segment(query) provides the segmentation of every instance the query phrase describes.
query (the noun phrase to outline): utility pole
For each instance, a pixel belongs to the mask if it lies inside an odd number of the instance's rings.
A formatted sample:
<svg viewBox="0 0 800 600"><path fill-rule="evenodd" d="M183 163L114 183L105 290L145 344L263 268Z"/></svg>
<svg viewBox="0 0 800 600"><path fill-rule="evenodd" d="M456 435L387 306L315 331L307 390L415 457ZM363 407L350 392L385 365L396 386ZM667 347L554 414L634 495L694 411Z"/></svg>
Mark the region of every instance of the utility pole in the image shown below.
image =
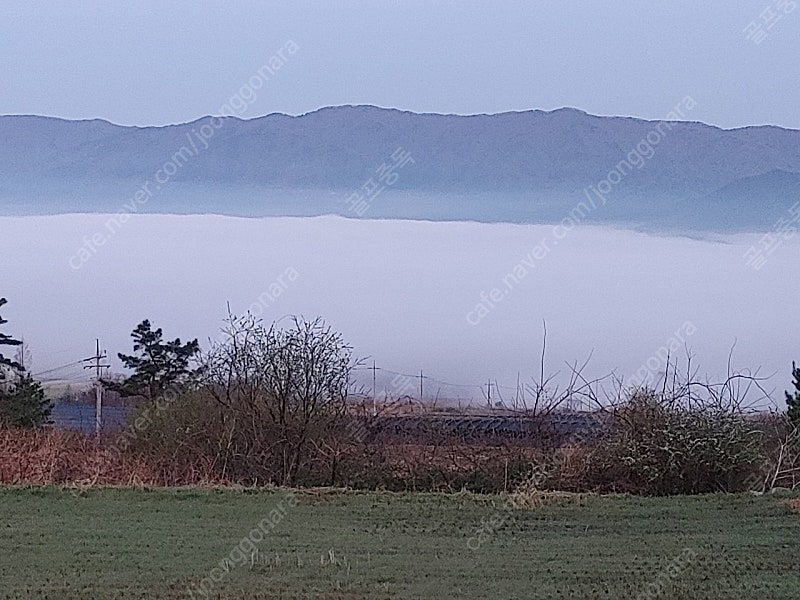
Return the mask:
<svg viewBox="0 0 800 600"><path fill-rule="evenodd" d="M96 339L96 351L94 356L84 359L83 362L89 362L94 361L95 364L84 365L83 369L95 369L96 412L95 419L95 431L99 442L102 424L102 405L103 391L101 381L101 369L111 366L100 362L108 356L104 350L101 355L99 343L99 339Z"/></svg>
<svg viewBox="0 0 800 600"><path fill-rule="evenodd" d="M376 373L377 369L375 360L373 360L372 370L373 372L372 400L373 408L373 416L377 416L376 393L377 393L376 388Z"/></svg>
<svg viewBox="0 0 800 600"><path fill-rule="evenodd" d="M419 374L420 382L420 403L422 403L423 399L423 378L424 378L422 369L421 371L420 369L420 376Z"/></svg>

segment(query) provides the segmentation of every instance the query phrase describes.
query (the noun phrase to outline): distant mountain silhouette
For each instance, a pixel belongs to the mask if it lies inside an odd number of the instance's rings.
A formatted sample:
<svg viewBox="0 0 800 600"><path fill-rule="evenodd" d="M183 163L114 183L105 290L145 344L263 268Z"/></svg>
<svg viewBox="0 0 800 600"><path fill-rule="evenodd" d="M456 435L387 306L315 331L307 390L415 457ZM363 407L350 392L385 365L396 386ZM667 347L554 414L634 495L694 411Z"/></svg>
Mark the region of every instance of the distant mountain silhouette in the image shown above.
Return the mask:
<svg viewBox="0 0 800 600"><path fill-rule="evenodd" d="M468 116L422 114L365 106L328 107L299 117L275 114L251 120L206 118L190 123L161 127L123 127L99 120L73 121L33 116L0 116L0 212L8 214L62 212L117 212L149 180L152 197L137 212L206 212L249 215L351 213L344 199L364 185L399 147L409 152L415 161L398 170L398 180L371 204L364 216L503 221L559 221L579 203L598 196L589 190L606 185L606 203L587 212L584 220L633 222L655 226L741 228L769 226L800 197L800 131L764 126L725 130L695 122L661 122L622 117L597 117L571 108ZM165 169L168 180L160 186L154 182L159 169Z"/></svg>

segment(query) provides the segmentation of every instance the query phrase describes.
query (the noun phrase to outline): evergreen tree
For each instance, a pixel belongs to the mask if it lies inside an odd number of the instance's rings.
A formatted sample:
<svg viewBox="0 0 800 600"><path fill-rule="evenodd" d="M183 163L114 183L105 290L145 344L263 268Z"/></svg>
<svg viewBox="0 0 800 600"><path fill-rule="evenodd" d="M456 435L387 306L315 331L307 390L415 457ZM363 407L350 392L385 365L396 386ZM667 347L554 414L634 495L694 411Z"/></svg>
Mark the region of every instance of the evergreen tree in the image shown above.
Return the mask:
<svg viewBox="0 0 800 600"><path fill-rule="evenodd" d="M8 367L15 370L22 370L22 367L17 362L5 357L0 351L0 379L2 379L4 375L4 371L3 367ZM1 332L0 333L0 346L6 345L9 346L17 346L21 344L21 341L14 339L10 336ZM0 297L0 308L7 303L6 298ZM4 325L8 322L0 316L0 325Z"/></svg>
<svg viewBox="0 0 800 600"><path fill-rule="evenodd" d="M795 389L794 393L786 392L786 401L788 408L788 416L791 423L795 428L800 427L800 367L799 369L794 361L792 364L793 385Z"/></svg>
<svg viewBox="0 0 800 600"><path fill-rule="evenodd" d="M167 389L184 386L192 381L199 371L190 368L190 364L199 351L199 345L197 339L183 344L179 337L172 341L163 341L162 329L153 330L149 320L145 320L132 331L134 355L117 354L126 367L135 372L121 383L111 382L103 382L107 387L125 396L143 396L151 400L162 397Z"/></svg>
<svg viewBox="0 0 800 600"><path fill-rule="evenodd" d="M7 427L22 427L29 428L38 426L46 423L51 413L52 405L50 401L45 398L45 393L40 383L34 380L30 375L22 376L7 392L0 392L0 424Z"/></svg>
<svg viewBox="0 0 800 600"><path fill-rule="evenodd" d="M40 383L36 381L29 375L24 375L24 368L20 363L7 357L0 353L0 380L4 381L0 389L0 426L23 427L34 427L45 423L49 418L52 406L50 402L45 397L45 393ZM13 338L9 335L0 332L0 346L20 346L22 342ZM0 308L8 302L5 298L0 298ZM0 326L8 322L0 317Z"/></svg>

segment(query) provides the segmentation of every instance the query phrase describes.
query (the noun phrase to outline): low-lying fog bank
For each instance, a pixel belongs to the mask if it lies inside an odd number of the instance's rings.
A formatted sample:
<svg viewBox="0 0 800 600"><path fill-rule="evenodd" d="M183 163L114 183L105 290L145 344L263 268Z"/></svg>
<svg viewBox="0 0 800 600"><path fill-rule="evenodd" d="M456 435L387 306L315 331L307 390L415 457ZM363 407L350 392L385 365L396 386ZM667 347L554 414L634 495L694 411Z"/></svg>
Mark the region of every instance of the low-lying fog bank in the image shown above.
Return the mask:
<svg viewBox="0 0 800 600"><path fill-rule="evenodd" d="M171 337L217 338L228 301L234 313L251 310L268 322L292 314L323 317L353 343L357 355L373 357L379 369L379 387L393 395L418 393L419 379L406 380L393 373L423 374L424 395L481 399L490 379L506 400L513 396L518 372L523 382L538 372L543 320L547 323L548 370L568 371L564 361L582 361L592 352L587 378L614 371L628 381L659 376L667 349L685 366L688 346L701 376L724 377L732 345L734 368L762 368L779 403L790 382L791 360L800 360L800 325L797 316L800 281L796 274L800 235L764 249L764 234L740 234L707 240L653 236L620 229L582 226L570 230L544 225L528 225L346 219L337 217L251 219L215 216L135 215L125 220L109 215L65 215L40 217L0 217L4 260L1 296L7 297L4 331L26 338L36 373L91 356L96 336L111 355L131 351L129 332L146 317ZM365 386L372 387L372 371L363 371ZM746 255L751 247L762 250L755 260Z"/></svg>

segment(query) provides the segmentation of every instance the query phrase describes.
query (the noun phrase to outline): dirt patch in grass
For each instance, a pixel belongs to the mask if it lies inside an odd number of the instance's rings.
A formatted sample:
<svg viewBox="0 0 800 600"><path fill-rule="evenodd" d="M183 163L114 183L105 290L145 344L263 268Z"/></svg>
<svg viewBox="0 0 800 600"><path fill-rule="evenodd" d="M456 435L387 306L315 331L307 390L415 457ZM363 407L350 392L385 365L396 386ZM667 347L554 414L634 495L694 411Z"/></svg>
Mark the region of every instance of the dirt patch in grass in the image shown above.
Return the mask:
<svg viewBox="0 0 800 600"><path fill-rule="evenodd" d="M800 498L794 498L790 499L786 499L781 502L791 508L794 512L800 513Z"/></svg>

